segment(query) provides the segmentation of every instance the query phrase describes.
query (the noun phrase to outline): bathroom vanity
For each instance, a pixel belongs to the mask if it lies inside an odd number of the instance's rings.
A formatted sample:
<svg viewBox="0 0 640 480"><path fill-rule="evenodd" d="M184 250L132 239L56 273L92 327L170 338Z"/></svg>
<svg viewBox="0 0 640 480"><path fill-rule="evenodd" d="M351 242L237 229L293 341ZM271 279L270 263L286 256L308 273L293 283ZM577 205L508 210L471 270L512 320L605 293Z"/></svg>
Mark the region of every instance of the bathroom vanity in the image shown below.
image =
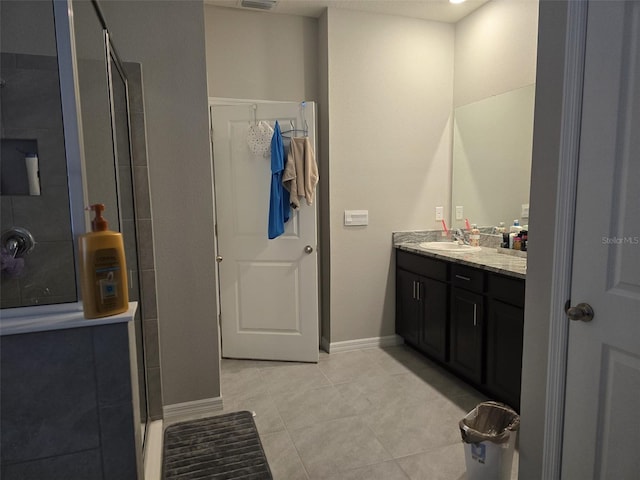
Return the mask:
<svg viewBox="0 0 640 480"><path fill-rule="evenodd" d="M519 411L520 400L526 259L498 253L496 249L484 247L474 253L451 253L424 249L417 243L404 242L396 244L396 332L409 345L428 356L494 399L506 403Z"/></svg>

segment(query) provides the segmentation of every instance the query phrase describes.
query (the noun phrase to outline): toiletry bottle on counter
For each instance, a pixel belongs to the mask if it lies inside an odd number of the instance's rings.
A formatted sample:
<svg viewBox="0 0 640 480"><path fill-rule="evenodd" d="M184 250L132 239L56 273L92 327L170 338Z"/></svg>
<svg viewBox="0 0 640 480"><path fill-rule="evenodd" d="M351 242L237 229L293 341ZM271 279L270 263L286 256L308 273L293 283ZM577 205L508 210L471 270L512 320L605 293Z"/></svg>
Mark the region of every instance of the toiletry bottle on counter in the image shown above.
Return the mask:
<svg viewBox="0 0 640 480"><path fill-rule="evenodd" d="M513 242L513 249L516 250L521 250L522 240L520 235L518 234L515 235Z"/></svg>
<svg viewBox="0 0 640 480"><path fill-rule="evenodd" d="M480 244L480 232L476 224L472 224L472 228L469 237L469 242L470 246L479 246Z"/></svg>
<svg viewBox="0 0 640 480"><path fill-rule="evenodd" d="M527 251L528 245L528 230L523 229L520 233L522 239L521 248L522 251Z"/></svg>
<svg viewBox="0 0 640 480"><path fill-rule="evenodd" d="M108 224L102 216L104 205L96 204L89 207L96 214L92 222L92 232L79 236L79 255L82 299L85 318L99 318L125 312L128 308L128 290L123 239L120 233L108 230Z"/></svg>
<svg viewBox="0 0 640 480"><path fill-rule="evenodd" d="M519 233L522 229L522 228L519 223L519 221L518 219L514 219L514 223L513 224L510 228L510 232L513 233Z"/></svg>
<svg viewBox="0 0 640 480"><path fill-rule="evenodd" d="M498 234L502 234L506 232L506 230L504 222L499 222L499 226L495 228L495 233Z"/></svg>

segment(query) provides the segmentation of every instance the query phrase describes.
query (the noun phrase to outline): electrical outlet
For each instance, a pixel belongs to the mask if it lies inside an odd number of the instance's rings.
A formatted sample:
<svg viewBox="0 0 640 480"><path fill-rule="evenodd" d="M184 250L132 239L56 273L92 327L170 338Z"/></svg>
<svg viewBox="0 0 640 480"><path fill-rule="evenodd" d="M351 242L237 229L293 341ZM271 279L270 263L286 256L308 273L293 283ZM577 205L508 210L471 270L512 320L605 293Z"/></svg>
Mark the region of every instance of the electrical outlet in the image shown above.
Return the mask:
<svg viewBox="0 0 640 480"><path fill-rule="evenodd" d="M521 218L528 218L529 216L529 205L528 203L526 204L522 204L521 207Z"/></svg>
<svg viewBox="0 0 640 480"><path fill-rule="evenodd" d="M441 206L437 206L435 210L435 219L436 221L440 221L444 219L444 208Z"/></svg>
<svg viewBox="0 0 640 480"><path fill-rule="evenodd" d="M456 206L455 209L455 216L456 220L463 220L464 216L464 210L463 206Z"/></svg>

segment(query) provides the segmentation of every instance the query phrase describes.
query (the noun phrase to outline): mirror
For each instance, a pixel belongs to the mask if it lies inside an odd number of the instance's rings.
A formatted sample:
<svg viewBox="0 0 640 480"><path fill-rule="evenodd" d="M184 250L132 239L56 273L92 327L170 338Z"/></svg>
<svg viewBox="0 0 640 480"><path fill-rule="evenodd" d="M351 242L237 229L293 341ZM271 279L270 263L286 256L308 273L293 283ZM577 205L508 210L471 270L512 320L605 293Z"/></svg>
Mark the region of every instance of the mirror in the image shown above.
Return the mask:
<svg viewBox="0 0 640 480"><path fill-rule="evenodd" d="M503 221L507 227L517 218L521 225L528 224L528 211L533 132L535 85L527 86L481 100L455 109L453 154L452 191L452 222L453 228L464 228L466 219L480 226L496 226ZM463 207L462 219L457 214L457 207Z"/></svg>

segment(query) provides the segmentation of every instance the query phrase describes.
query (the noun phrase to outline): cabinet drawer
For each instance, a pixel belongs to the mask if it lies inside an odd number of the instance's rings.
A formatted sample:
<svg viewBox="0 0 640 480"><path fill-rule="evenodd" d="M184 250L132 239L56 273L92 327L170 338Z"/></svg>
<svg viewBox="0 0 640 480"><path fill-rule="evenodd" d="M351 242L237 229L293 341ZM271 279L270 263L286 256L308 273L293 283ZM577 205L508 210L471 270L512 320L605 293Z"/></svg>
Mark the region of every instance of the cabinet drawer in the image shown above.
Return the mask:
<svg viewBox="0 0 640 480"><path fill-rule="evenodd" d="M525 299L525 280L494 274L489 274L487 280L487 292L491 297L502 300L505 302L516 306L523 307Z"/></svg>
<svg viewBox="0 0 640 480"><path fill-rule="evenodd" d="M455 264L451 267L451 274L452 282L454 286L481 293L483 292L484 284L484 271L461 265Z"/></svg>
<svg viewBox="0 0 640 480"><path fill-rule="evenodd" d="M443 281L447 281L447 263L420 255L414 254L399 250L398 249L396 259L397 267L430 278Z"/></svg>

